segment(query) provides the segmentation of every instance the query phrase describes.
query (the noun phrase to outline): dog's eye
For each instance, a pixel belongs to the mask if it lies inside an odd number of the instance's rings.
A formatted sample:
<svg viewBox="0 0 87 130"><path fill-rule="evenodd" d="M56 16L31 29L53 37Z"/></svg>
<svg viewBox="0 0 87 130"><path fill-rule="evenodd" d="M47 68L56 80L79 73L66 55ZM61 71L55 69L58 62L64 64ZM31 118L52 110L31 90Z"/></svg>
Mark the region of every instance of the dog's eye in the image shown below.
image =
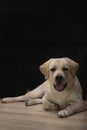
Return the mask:
<svg viewBox="0 0 87 130"><path fill-rule="evenodd" d="M53 72L57 69L55 68L54 68L49 69Z"/></svg>
<svg viewBox="0 0 87 130"><path fill-rule="evenodd" d="M65 67L64 66L63 71L68 71L68 69L69 68Z"/></svg>

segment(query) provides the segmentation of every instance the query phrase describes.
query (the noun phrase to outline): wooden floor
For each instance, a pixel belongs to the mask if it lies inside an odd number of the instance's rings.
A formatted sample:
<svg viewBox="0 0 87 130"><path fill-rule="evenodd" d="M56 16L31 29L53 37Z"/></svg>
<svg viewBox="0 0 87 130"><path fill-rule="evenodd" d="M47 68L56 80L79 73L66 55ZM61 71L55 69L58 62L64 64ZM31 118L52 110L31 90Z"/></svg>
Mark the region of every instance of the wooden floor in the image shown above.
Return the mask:
<svg viewBox="0 0 87 130"><path fill-rule="evenodd" d="M25 106L24 103L20 102L22 103L17 103L1 104L0 102L0 130L87 130L87 111L76 114L67 118L58 118L56 112L50 112L44 111L42 105L36 105L28 107Z"/></svg>

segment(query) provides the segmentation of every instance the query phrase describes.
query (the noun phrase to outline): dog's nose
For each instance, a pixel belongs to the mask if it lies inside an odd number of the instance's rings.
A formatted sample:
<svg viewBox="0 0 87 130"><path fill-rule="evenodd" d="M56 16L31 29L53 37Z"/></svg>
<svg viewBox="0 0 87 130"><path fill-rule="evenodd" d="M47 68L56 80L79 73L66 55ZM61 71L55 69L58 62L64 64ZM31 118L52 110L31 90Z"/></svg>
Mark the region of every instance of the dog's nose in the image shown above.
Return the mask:
<svg viewBox="0 0 87 130"><path fill-rule="evenodd" d="M63 76L61 75L57 75L55 79L56 79L56 83L60 84L60 82L61 84L63 80Z"/></svg>

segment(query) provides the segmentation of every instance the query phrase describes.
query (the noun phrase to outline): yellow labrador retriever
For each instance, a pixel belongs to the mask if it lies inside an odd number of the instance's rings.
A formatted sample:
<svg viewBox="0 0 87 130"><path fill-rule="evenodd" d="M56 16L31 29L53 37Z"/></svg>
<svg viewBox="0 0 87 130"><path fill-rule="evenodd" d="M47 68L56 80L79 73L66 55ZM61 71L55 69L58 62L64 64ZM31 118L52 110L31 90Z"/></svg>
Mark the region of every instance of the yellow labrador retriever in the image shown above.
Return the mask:
<svg viewBox="0 0 87 130"><path fill-rule="evenodd" d="M72 60L72 59L65 57L67 58L54 58L50 59L44 63L40 66L40 70L45 77L45 82L43 83L39 86L33 90L22 96L15 97L9 98L5 98L1 100L4 103L10 102L14 102L25 101L26 106L28 106L42 103L45 110L52 111L57 110L58 112L58 117L66 117L71 115L75 113L81 112L82 111L87 110L87 105L86 101L83 101L82 96L82 89L80 83L76 74L79 68L79 64Z"/></svg>

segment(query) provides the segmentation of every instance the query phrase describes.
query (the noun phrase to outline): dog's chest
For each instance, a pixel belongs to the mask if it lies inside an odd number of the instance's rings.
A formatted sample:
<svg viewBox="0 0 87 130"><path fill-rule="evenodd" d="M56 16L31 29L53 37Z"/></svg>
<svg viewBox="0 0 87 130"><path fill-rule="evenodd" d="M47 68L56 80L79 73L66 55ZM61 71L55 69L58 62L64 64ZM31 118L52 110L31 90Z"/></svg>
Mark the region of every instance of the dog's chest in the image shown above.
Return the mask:
<svg viewBox="0 0 87 130"><path fill-rule="evenodd" d="M65 107L67 104L67 95L63 93L52 93L54 92L50 93L52 92L48 93L48 95L47 95L49 99L52 103L58 104L61 108Z"/></svg>

